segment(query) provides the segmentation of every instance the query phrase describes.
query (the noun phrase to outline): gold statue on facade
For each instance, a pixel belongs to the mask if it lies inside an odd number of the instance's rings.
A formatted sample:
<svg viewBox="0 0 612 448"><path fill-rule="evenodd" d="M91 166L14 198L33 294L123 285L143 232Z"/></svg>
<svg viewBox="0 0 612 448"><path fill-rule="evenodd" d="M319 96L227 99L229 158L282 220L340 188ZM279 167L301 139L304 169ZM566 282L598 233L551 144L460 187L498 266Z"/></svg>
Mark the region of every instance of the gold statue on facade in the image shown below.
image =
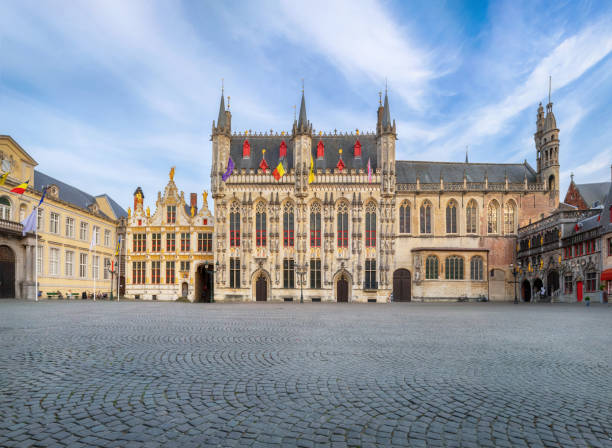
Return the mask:
<svg viewBox="0 0 612 448"><path fill-rule="evenodd" d="M170 181L174 181L175 167L171 167L169 175Z"/></svg>
<svg viewBox="0 0 612 448"><path fill-rule="evenodd" d="M150 217L150 209L149 205L146 209L146 215L149 219Z"/></svg>
<svg viewBox="0 0 612 448"><path fill-rule="evenodd" d="M203 200L203 207L206 207L208 210L208 206L207 199L208 193L205 189L202 194Z"/></svg>

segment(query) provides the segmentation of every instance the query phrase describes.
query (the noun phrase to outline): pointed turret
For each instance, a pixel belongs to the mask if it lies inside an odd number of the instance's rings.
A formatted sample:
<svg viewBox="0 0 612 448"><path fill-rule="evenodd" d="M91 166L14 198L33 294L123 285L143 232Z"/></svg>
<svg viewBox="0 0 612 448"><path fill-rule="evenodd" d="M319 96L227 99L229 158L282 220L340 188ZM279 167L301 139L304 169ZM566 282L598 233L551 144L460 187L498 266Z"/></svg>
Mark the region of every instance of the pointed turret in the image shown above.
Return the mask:
<svg viewBox="0 0 612 448"><path fill-rule="evenodd" d="M385 89L384 105L380 105L378 109L378 115L377 132L379 135L385 133L396 133L395 120L392 121L391 119L388 95L387 89Z"/></svg>
<svg viewBox="0 0 612 448"><path fill-rule="evenodd" d="M225 134L229 136L231 132L231 114L229 110L226 110L224 96L222 91L217 122L215 123L213 120L213 134Z"/></svg>
<svg viewBox="0 0 612 448"><path fill-rule="evenodd" d="M304 91L302 90L301 104L297 124L294 120L294 127L293 131L294 135L301 134L311 134L312 130L312 127L310 123L307 118L305 99Z"/></svg>

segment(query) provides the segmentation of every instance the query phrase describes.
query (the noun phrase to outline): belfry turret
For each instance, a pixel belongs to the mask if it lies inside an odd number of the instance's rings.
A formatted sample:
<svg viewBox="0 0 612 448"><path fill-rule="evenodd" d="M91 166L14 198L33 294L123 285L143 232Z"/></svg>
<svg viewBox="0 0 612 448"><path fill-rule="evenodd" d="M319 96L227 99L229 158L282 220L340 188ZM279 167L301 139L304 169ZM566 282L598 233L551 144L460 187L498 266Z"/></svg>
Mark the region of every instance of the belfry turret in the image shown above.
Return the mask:
<svg viewBox="0 0 612 448"><path fill-rule="evenodd" d="M553 104L551 100L551 85L549 79L549 100L546 106L546 115L544 115L543 109L541 103L538 108L537 119L537 130L534 136L537 153L537 171L540 182L545 182L551 196L556 196L558 202L559 194L559 131L553 111Z"/></svg>
<svg viewBox="0 0 612 448"><path fill-rule="evenodd" d="M213 143L212 147L213 157L211 171L211 188L213 197L219 196L223 190L223 183L221 180L221 176L225 170L229 157L231 133L231 114L229 110L229 96L228 99L228 110L225 106L224 92L222 87L222 93L219 108L217 122L213 121L212 126L212 132L211 139Z"/></svg>
<svg viewBox="0 0 612 448"><path fill-rule="evenodd" d="M298 197L306 196L308 187L308 178L312 147L312 124L308 121L307 117L304 90L302 90L300 109L298 119L293 121L293 128L294 165L296 170L295 183L295 192Z"/></svg>
<svg viewBox="0 0 612 448"><path fill-rule="evenodd" d="M385 89L384 104L379 99L379 107L377 113L378 118L377 123L377 162L378 170L381 175L381 187L383 194L393 194L395 190L395 150L396 130L395 120L391 121L389 102L387 89Z"/></svg>

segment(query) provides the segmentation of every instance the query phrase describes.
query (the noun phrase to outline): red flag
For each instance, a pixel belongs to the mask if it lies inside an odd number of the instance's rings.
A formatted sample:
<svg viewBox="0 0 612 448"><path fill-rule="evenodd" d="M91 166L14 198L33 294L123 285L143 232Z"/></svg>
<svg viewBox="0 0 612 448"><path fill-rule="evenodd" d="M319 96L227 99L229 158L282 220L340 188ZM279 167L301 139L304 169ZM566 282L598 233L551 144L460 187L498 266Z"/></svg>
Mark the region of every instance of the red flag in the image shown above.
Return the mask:
<svg viewBox="0 0 612 448"><path fill-rule="evenodd" d="M261 170L266 171L269 167L265 159L262 159L262 160L259 165L260 169L263 169Z"/></svg>
<svg viewBox="0 0 612 448"><path fill-rule="evenodd" d="M243 144L243 158L250 157L250 150L251 148L248 139L245 139L244 143Z"/></svg>
<svg viewBox="0 0 612 448"><path fill-rule="evenodd" d="M280 145L279 150L279 158L281 158L286 157L287 151L287 146L284 140L283 140Z"/></svg>
<svg viewBox="0 0 612 448"><path fill-rule="evenodd" d="M343 158L340 158L337 165L337 169L341 171L345 168L345 165L342 159Z"/></svg>
<svg viewBox="0 0 612 448"><path fill-rule="evenodd" d="M317 145L317 159L324 158L324 145L322 141L320 140Z"/></svg>

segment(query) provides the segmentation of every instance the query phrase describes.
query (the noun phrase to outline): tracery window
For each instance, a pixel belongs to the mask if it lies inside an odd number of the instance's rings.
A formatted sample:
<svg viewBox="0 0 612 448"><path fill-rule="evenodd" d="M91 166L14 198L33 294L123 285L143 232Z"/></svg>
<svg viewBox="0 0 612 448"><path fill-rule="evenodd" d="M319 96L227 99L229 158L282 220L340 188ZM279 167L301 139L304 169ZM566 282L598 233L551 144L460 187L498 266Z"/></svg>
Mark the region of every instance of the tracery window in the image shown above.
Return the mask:
<svg viewBox="0 0 612 448"><path fill-rule="evenodd" d="M338 207L337 220L337 244L339 248L348 248L348 206L345 202L341 202Z"/></svg>
<svg viewBox="0 0 612 448"><path fill-rule="evenodd" d="M240 247L240 215L239 206L237 202L233 202L230 207L230 247Z"/></svg>
<svg viewBox="0 0 612 448"><path fill-rule="evenodd" d="M487 220L488 224L488 233L498 233L499 208L499 203L495 200L491 200L488 206Z"/></svg>
<svg viewBox="0 0 612 448"><path fill-rule="evenodd" d="M365 224L366 232L366 247L376 247L376 206L374 202L369 202L366 206Z"/></svg>
<svg viewBox="0 0 612 448"><path fill-rule="evenodd" d="M266 247L266 232L267 228L266 223L266 207L264 202L261 201L257 203L256 210L256 247Z"/></svg>
<svg viewBox="0 0 612 448"><path fill-rule="evenodd" d="M473 199L468 202L466 210L466 233L477 233L477 221L478 217L477 206L476 201Z"/></svg>
<svg viewBox="0 0 612 448"><path fill-rule="evenodd" d="M294 227L295 223L294 214L294 207L292 203L288 202L284 204L283 221L283 247L294 247Z"/></svg>
<svg viewBox="0 0 612 448"><path fill-rule="evenodd" d="M510 234L515 232L515 222L516 210L515 205L513 201L508 201L504 210L504 234Z"/></svg>
<svg viewBox="0 0 612 448"><path fill-rule="evenodd" d="M411 233L411 225L410 221L411 215L410 202L405 201L400 205L399 216L399 233Z"/></svg>
<svg viewBox="0 0 612 448"><path fill-rule="evenodd" d="M445 263L445 278L452 280L462 280L464 277L464 262L463 258L454 255L446 258Z"/></svg>
<svg viewBox="0 0 612 448"><path fill-rule="evenodd" d="M311 205L310 222L310 247L321 247L321 207L320 203L316 202Z"/></svg>
<svg viewBox="0 0 612 448"><path fill-rule="evenodd" d="M478 256L473 256L470 261L470 276L471 280L479 281L483 281L483 261L482 257Z"/></svg>
<svg viewBox="0 0 612 448"><path fill-rule="evenodd" d="M439 262L437 257L433 255L431 255L427 257L426 262L426 279L438 279L439 273Z"/></svg>
<svg viewBox="0 0 612 448"><path fill-rule="evenodd" d="M432 207L430 201L424 201L420 208L420 234L431 234L431 211Z"/></svg>
<svg viewBox="0 0 612 448"><path fill-rule="evenodd" d="M457 203L453 200L447 204L446 211L446 233L457 233Z"/></svg>

